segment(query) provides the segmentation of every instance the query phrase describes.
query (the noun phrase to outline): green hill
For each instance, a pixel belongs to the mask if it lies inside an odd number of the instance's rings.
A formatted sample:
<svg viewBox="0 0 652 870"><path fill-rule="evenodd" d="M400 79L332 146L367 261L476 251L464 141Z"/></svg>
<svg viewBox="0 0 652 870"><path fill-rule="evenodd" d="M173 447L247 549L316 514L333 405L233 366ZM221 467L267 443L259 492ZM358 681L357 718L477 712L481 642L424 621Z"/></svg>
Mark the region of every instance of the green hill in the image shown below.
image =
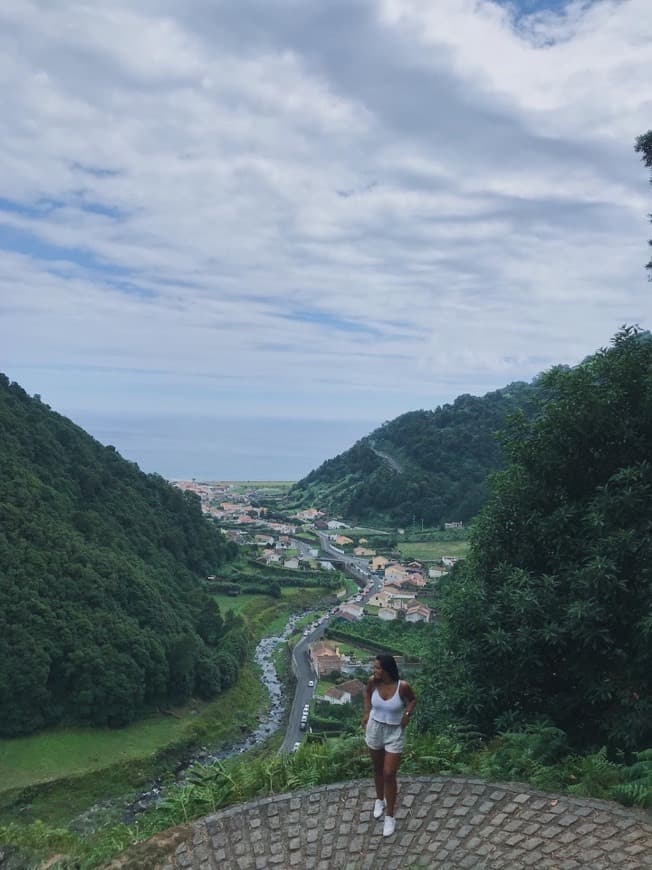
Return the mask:
<svg viewBox="0 0 652 870"><path fill-rule="evenodd" d="M351 449L327 461L296 484L289 493L290 500L299 505L315 504L321 508L363 522L382 522L407 526L415 521L431 526L448 521L466 521L476 515L487 499L487 475L505 466L503 452L495 433L504 427L509 416L520 410L529 418L535 414L541 390L536 381L531 384L518 382L480 397L461 395L455 401L432 410L420 410L407 413L383 425L356 443Z"/></svg>
<svg viewBox="0 0 652 870"><path fill-rule="evenodd" d="M103 445L0 374L0 736L28 733L58 722L122 726L156 706L182 702L193 694L210 698L234 681L247 644L239 622L223 621L216 605L203 590L198 576L215 571L234 555L234 547L202 516L198 498L175 489L158 475L146 475L108 446Z"/></svg>

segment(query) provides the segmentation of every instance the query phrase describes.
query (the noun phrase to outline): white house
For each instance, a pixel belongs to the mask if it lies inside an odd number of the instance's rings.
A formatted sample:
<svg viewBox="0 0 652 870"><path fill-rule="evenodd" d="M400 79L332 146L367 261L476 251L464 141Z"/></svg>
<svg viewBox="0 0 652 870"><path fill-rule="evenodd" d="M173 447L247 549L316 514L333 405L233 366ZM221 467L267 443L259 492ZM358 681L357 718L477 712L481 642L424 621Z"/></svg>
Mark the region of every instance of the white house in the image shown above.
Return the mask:
<svg viewBox="0 0 652 870"><path fill-rule="evenodd" d="M395 620L398 616L397 611L390 608L385 607L381 607L378 611L377 615L379 619L387 621Z"/></svg>
<svg viewBox="0 0 652 870"><path fill-rule="evenodd" d="M323 697L323 700L331 704L342 705L350 703L351 699L350 693L337 687L333 687L326 692Z"/></svg>
<svg viewBox="0 0 652 870"><path fill-rule="evenodd" d="M424 604L416 602L408 606L405 615L406 622L430 622L431 613L430 609Z"/></svg>
<svg viewBox="0 0 652 870"><path fill-rule="evenodd" d="M364 615L364 610L362 606L355 604L344 604L340 606L340 614L347 614L354 618L358 622Z"/></svg>
<svg viewBox="0 0 652 870"><path fill-rule="evenodd" d="M447 569L439 566L434 566L429 568L428 572L428 576L432 579L438 579L443 576L447 575L448 572Z"/></svg>
<svg viewBox="0 0 652 870"><path fill-rule="evenodd" d="M335 520L331 520L327 522L327 527L332 530L344 528L350 528L347 524L343 522Z"/></svg>

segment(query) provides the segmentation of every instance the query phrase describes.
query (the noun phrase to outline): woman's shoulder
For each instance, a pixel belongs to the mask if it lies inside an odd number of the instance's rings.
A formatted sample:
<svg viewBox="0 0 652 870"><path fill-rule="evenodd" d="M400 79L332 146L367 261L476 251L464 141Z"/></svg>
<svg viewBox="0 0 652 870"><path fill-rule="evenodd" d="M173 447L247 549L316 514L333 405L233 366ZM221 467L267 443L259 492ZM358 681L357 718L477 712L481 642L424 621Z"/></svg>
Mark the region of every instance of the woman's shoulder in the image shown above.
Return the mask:
<svg viewBox="0 0 652 870"><path fill-rule="evenodd" d="M412 688L408 682L404 680L399 680L399 693L401 697L410 697L414 696L414 692Z"/></svg>

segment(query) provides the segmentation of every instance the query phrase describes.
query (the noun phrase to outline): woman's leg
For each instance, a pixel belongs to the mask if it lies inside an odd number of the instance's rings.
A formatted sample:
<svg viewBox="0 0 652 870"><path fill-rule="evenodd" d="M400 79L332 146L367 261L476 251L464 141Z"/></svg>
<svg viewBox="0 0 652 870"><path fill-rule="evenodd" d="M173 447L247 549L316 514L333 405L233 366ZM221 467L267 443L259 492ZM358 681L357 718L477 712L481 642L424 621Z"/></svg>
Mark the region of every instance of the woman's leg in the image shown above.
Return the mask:
<svg viewBox="0 0 652 870"><path fill-rule="evenodd" d="M386 803L386 816L394 817L394 813L397 790L397 774L402 758L401 754L397 754L385 752L383 768L384 795Z"/></svg>
<svg viewBox="0 0 652 870"><path fill-rule="evenodd" d="M374 781L377 798L381 801L385 796L384 787L385 789L384 769L386 753L384 749L377 749L379 750L369 749L373 765L374 777Z"/></svg>

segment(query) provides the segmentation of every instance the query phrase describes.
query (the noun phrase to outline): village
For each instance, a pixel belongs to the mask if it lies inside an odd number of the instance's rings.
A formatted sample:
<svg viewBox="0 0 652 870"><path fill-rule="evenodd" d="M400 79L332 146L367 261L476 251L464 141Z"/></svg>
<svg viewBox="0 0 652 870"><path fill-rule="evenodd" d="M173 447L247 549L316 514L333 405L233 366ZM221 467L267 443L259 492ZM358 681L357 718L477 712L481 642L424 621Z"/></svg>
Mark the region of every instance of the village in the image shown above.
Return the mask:
<svg viewBox="0 0 652 870"><path fill-rule="evenodd" d="M443 553L437 561L400 560L396 555L379 552L360 530L354 530L341 518L329 518L326 512L314 507L298 511L280 519L277 513L270 517L270 509L256 505L258 492L242 492L231 483L213 484L179 481L176 486L199 496L204 513L218 522L226 536L240 546L254 549L256 561L264 566L287 571L347 569L357 580L355 593L342 590L338 604L327 614L323 614L303 632L305 637L323 622L345 630L345 623L359 623L372 616L386 623L398 621L406 625L435 621L437 613L433 603L437 583L458 560ZM364 655L362 650L352 651L350 645L320 636L306 648L316 680L328 682L335 674L339 680L317 696L319 700L335 705L348 704L363 695L364 683L359 679L345 679L347 674L353 674L368 665L369 655ZM449 523L449 528L460 528L460 523Z"/></svg>

